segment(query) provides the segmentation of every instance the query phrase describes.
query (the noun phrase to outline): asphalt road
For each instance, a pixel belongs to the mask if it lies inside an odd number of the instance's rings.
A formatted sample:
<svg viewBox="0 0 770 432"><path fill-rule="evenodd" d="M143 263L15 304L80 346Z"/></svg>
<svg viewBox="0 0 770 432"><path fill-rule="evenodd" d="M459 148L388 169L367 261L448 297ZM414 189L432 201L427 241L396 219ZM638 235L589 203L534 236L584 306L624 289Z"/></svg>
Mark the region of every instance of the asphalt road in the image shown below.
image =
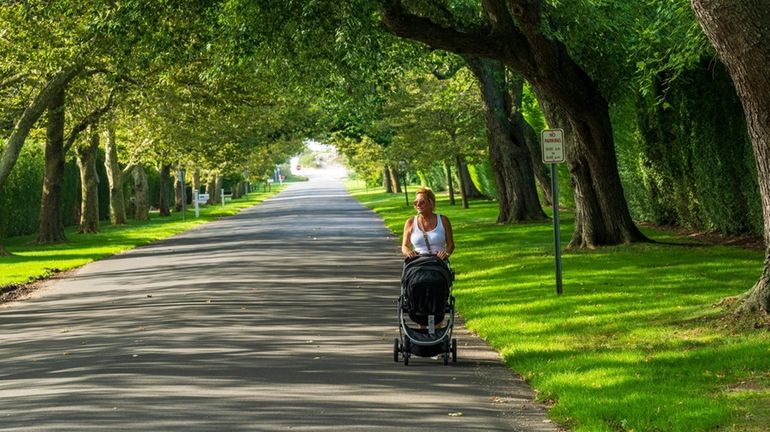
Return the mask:
<svg viewBox="0 0 770 432"><path fill-rule="evenodd" d="M458 363L444 366L442 360L412 358L409 366L393 362L393 339L397 334L395 301L398 294L401 265L397 241L375 214L359 205L336 180L320 179L292 186L271 199L236 216L208 224L178 236L85 266L64 278L50 282L30 299L6 305L0 310L0 431L276 431L283 430L374 431L447 430L470 431L555 431L556 426L547 421L542 408L531 403L533 392L510 372L482 341L457 325Z"/></svg>

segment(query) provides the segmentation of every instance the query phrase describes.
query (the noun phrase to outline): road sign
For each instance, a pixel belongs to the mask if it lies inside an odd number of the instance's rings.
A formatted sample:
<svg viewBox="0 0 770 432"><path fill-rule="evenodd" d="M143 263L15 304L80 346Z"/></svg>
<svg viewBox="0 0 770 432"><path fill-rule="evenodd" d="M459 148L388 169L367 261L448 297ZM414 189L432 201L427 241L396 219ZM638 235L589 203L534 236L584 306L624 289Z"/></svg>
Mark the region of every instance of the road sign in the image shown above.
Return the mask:
<svg viewBox="0 0 770 432"><path fill-rule="evenodd" d="M561 296L563 290L562 281L562 271L560 237L560 232L558 186L558 171L555 164L564 162L564 133L562 129L546 129L541 132L542 161L551 165L551 179L553 210L554 253L555 261L556 285L556 293Z"/></svg>
<svg viewBox="0 0 770 432"><path fill-rule="evenodd" d="M561 163L565 161L564 152L564 133L562 129L544 129L541 134L541 139L542 159L543 163Z"/></svg>

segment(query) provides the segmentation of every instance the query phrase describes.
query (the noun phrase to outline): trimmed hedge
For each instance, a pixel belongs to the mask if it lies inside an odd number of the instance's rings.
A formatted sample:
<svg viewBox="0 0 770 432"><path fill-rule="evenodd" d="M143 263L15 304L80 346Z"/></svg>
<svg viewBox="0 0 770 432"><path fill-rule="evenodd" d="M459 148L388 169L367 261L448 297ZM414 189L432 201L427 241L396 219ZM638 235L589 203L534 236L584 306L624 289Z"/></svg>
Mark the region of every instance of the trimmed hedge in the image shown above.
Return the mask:
<svg viewBox="0 0 770 432"><path fill-rule="evenodd" d="M8 237L33 233L38 229L39 221L39 208L42 194L44 151L41 145L26 145L22 149L17 162L6 181L0 193L0 238Z"/></svg>
<svg viewBox="0 0 770 432"><path fill-rule="evenodd" d="M42 143L29 142L22 148L19 157L0 194L0 238L33 234L37 232L39 225L39 212L44 174L44 147ZM62 196L63 222L65 226L77 225L79 221L81 198L79 169L74 157L69 157L65 164ZM109 220L109 186L104 165L104 153L100 150L97 160L97 171L99 178L99 211L100 219Z"/></svg>
<svg viewBox="0 0 770 432"><path fill-rule="evenodd" d="M753 153L740 102L723 66L705 60L700 66L687 72L676 83L666 86L661 76L656 93L638 99L635 106L617 106L613 117L621 174L632 215L638 219L649 220L655 223L730 234L762 234L761 202Z"/></svg>

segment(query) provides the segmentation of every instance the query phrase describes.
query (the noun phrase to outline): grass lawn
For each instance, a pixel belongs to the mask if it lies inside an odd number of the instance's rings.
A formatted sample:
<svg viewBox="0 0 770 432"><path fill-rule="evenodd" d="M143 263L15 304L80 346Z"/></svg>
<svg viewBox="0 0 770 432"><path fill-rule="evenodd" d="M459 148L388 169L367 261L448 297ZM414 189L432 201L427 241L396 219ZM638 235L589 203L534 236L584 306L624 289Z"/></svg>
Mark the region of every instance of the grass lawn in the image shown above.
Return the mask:
<svg viewBox="0 0 770 432"><path fill-rule="evenodd" d="M188 209L185 215L180 212L168 217L159 217L157 212L151 214L151 220L142 222L131 220L124 226L111 226L108 221L101 221L101 232L93 234L77 234L77 227L69 227L65 231L68 242L59 245L41 246L34 245L35 235L4 239L3 243L12 256L0 257L0 289L12 285L25 283L48 277L54 273L78 267L90 262L119 253L123 251L186 231L197 225L225 216L233 215L245 208L255 205L281 190L281 187L273 187L271 192L251 192L249 196L226 202L225 208L220 205L204 206L200 207L200 218L195 218L194 209Z"/></svg>
<svg viewBox="0 0 770 432"><path fill-rule="evenodd" d="M762 272L763 252L727 246L700 246L665 231L643 229L648 236L661 243L608 247L590 251L572 251L563 253L564 295L555 294L553 239L551 222L502 226L496 224L497 203L472 201L470 210L448 205L447 196L439 196L437 211L451 217L457 248L451 261L457 273L454 295L466 325L499 351L509 366L524 377L536 389L539 399L553 404L550 418L577 431L767 431L770 423L770 331L766 328L755 329L744 322L739 325L729 319L719 300L743 293L751 287ZM350 182L348 186L359 200L380 214L389 228L400 237L405 219L415 212L405 205L404 196L365 191ZM562 244L569 242L575 217L569 213L562 215Z"/></svg>

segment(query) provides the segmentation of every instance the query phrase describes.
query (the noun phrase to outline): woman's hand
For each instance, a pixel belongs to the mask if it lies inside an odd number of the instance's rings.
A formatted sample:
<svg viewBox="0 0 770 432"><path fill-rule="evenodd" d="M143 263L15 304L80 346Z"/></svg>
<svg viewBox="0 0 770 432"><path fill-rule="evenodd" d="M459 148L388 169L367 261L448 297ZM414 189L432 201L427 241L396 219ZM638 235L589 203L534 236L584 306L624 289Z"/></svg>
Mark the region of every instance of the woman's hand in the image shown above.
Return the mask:
<svg viewBox="0 0 770 432"><path fill-rule="evenodd" d="M402 254L406 257L413 257L418 255L418 252L414 250L410 250L408 247L404 246L402 246Z"/></svg>
<svg viewBox="0 0 770 432"><path fill-rule="evenodd" d="M448 259L450 255L445 251L438 251L436 255L437 257L443 260L447 260Z"/></svg>

